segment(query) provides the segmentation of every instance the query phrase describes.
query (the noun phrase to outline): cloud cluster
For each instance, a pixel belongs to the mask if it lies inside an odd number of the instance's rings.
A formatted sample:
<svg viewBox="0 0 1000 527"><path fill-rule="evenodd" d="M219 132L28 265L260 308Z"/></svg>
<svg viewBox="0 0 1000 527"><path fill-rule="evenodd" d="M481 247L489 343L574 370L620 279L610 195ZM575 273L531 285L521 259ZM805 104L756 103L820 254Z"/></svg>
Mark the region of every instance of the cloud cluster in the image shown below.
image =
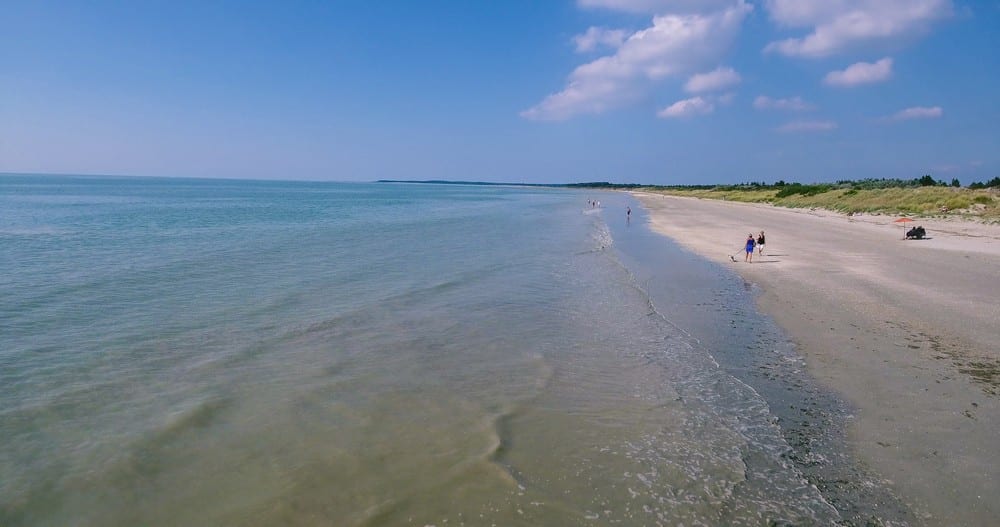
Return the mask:
<svg viewBox="0 0 1000 527"><path fill-rule="evenodd" d="M761 95L756 98L753 103L754 108L761 110L767 110L772 109L794 111L804 111L812 109L813 106L805 102L802 98L798 96L790 98L783 98L775 99Z"/></svg>
<svg viewBox="0 0 1000 527"><path fill-rule="evenodd" d="M825 76L824 81L828 85L845 87L882 82L889 79L892 75L893 58L886 57L874 63L859 62L851 65L844 70L830 72Z"/></svg>
<svg viewBox="0 0 1000 527"><path fill-rule="evenodd" d="M634 100L646 91L649 83L673 76L686 74L695 71L716 60L729 46L739 30L743 20L753 8L742 0L738 0L725 9L707 14L672 14L653 17L652 26L634 33L625 40L613 55L605 56L577 67L570 76L564 89L548 96L538 104L521 113L524 118L542 120L562 120L581 114L602 112ZM615 4L629 4L623 0Z"/></svg>
<svg viewBox="0 0 1000 527"><path fill-rule="evenodd" d="M811 32L803 37L772 42L765 47L765 52L776 52L787 56L812 58L828 56L874 42L892 42L925 32L934 22L950 16L953 8L951 0L767 0L765 6L772 20L780 26L791 28L808 28Z"/></svg>
<svg viewBox="0 0 1000 527"><path fill-rule="evenodd" d="M659 111L656 116L663 118L674 118L689 117L697 115L712 113L715 108L714 104L705 98L699 96L678 101L671 105Z"/></svg>
<svg viewBox="0 0 1000 527"><path fill-rule="evenodd" d="M614 30L596 27L590 27L585 33L573 37L577 52L589 52L595 50L600 46L604 46L612 48L617 48L622 45L627 35L626 30L618 29Z"/></svg>
<svg viewBox="0 0 1000 527"><path fill-rule="evenodd" d="M943 108L936 106L932 107L912 107L900 111L888 118L888 120L895 121L900 121L918 119L929 119L942 117L943 113Z"/></svg>
<svg viewBox="0 0 1000 527"><path fill-rule="evenodd" d="M590 53L602 50L607 54L574 68L563 87L519 114L526 119L556 121L580 115L602 113L646 98L655 85L667 79L689 77L682 87L690 96L656 112L660 118L675 118L709 114L735 97L733 93L719 94L742 82L742 76L730 67L715 67L728 50L753 7L748 0L575 0L580 8L652 15L652 25L636 32L595 26L572 38L578 53ZM777 28L803 30L803 35L769 43L764 51L794 57L819 58L874 46L899 43L926 32L935 23L953 14L953 0L759 0ZM888 81L893 75L893 58L887 57L872 63L858 62L826 74L822 82L830 86L849 87ZM776 98L760 95L753 102L754 109L799 112L816 109L800 97ZM784 132L826 131L838 127L834 121L796 121L778 128ZM909 108L883 120L896 121L941 116L941 108Z"/></svg>
<svg viewBox="0 0 1000 527"><path fill-rule="evenodd" d="M685 90L690 93L700 93L721 90L737 84L741 81L741 77L736 71L731 68L726 68L720 67L708 73L697 74L691 77L684 86Z"/></svg>

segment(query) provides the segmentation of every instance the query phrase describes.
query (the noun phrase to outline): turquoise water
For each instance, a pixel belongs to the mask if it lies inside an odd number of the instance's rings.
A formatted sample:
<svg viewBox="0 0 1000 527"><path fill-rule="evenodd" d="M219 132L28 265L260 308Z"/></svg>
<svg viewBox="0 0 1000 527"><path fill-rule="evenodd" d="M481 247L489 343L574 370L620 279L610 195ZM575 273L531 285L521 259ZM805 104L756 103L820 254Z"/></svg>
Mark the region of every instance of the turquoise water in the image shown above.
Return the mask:
<svg viewBox="0 0 1000 527"><path fill-rule="evenodd" d="M698 264L676 251L639 262L647 234L638 210L632 226L623 223L624 195L602 194L603 208L588 207L586 192L557 189L441 185L308 183L0 175L0 437L0 525L583 525L828 523L841 517L791 459L789 444L765 398L716 362L714 350L664 314L696 302L702 290L692 284L673 306L658 306L644 273L657 266L695 269ZM705 311L690 325L708 327L729 315Z"/></svg>

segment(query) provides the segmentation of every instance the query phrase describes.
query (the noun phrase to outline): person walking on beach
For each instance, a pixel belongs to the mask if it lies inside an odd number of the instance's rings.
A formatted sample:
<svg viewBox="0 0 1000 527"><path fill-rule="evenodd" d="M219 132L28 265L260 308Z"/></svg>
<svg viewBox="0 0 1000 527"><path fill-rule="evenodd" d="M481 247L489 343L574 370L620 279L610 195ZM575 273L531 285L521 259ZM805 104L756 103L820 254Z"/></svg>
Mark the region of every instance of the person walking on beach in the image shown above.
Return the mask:
<svg viewBox="0 0 1000 527"><path fill-rule="evenodd" d="M630 223L630 219L631 211L630 207L627 207L627 224L629 224Z"/></svg>
<svg viewBox="0 0 1000 527"><path fill-rule="evenodd" d="M745 262L752 263L752 257L754 250L755 245L755 241L752 233L750 233L745 243L745 251L746 253L745 258Z"/></svg>
<svg viewBox="0 0 1000 527"><path fill-rule="evenodd" d="M765 235L763 229L757 238L756 243L758 250L758 254L762 256L765 244Z"/></svg>

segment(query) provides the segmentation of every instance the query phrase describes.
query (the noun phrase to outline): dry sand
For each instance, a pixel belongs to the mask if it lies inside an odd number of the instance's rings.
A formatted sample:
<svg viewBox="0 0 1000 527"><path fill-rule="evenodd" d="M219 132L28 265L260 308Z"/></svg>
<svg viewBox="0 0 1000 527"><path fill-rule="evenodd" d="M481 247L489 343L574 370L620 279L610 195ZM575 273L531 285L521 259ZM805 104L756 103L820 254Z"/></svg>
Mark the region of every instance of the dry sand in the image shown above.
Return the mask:
<svg viewBox="0 0 1000 527"><path fill-rule="evenodd" d="M903 229L888 216L847 216L834 212L635 193L651 214L652 228L706 258L725 263L760 288L759 306L790 334L816 378L839 393L857 409L849 435L859 458L887 481L888 485L929 525L1000 525L1000 226L956 220L920 220L930 239L902 240ZM753 264L744 263L743 244L748 233L758 234L763 229L767 235L764 256L754 255Z"/></svg>

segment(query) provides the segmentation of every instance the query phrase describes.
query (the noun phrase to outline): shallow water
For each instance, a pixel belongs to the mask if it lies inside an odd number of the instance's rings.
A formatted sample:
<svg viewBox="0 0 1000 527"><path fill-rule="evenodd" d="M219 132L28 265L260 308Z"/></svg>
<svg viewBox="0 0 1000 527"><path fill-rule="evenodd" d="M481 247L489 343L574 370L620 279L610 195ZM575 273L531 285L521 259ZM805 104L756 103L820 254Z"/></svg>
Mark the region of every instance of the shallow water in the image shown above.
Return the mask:
<svg viewBox="0 0 1000 527"><path fill-rule="evenodd" d="M632 225L622 224L623 195L602 194L603 209L588 207L586 193L556 189L390 184L351 184L59 177L0 176L0 263L6 271L0 279L0 435L0 525L275 525L469 524L474 525L682 524L741 525L831 523L845 519L808 470L766 391L753 385L760 363L718 360L734 350L760 348L760 334L706 329L733 326L732 310L744 310L741 324L766 327L748 305L749 291L659 238L655 243L634 203ZM776 333L768 337L783 359L764 362L783 383L801 372L794 354ZM668 268L666 289L657 287L650 268ZM839 416L836 400L822 400L816 408ZM825 443L816 452L837 452L834 434ZM850 497L866 515L874 508ZM864 473L850 469L847 478L863 479Z"/></svg>

